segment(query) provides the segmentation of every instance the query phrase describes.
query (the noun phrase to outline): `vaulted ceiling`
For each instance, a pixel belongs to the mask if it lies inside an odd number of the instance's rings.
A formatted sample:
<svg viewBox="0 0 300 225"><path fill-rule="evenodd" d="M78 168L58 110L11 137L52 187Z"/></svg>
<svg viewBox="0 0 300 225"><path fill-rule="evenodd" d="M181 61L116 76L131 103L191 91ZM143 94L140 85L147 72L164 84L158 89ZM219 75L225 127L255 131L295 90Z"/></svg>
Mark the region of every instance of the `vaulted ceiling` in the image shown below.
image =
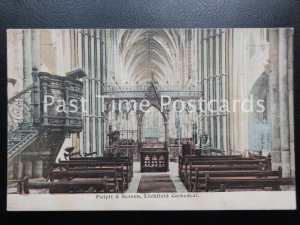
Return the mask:
<svg viewBox="0 0 300 225"><path fill-rule="evenodd" d="M150 29L140 29L136 30L121 30L118 36L118 49L123 65L122 70L128 81L141 84L147 81L153 80L158 82L160 84L167 84L177 79L179 68L179 57L182 43L184 43L184 30L160 29L148 30Z"/></svg>

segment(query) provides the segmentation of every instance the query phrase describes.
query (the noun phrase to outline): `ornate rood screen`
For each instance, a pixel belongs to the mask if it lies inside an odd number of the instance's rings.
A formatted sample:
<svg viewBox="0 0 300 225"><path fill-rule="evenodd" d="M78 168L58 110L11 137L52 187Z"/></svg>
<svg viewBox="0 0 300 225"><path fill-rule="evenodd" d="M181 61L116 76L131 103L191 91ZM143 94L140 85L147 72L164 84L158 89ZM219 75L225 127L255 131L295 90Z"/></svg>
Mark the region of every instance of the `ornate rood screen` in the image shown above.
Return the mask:
<svg viewBox="0 0 300 225"><path fill-rule="evenodd" d="M170 97L172 102L179 99L200 99L202 96L201 84L191 85L186 86L182 88L177 87L165 86L166 87L161 86L155 82L151 81L144 85L136 86L105 86L102 95L107 96L105 99L105 113L109 112L114 109L114 111L118 113L119 109L126 110L125 106L126 102L132 103L131 99L132 100L136 101L138 107L142 100L149 100L151 106L156 106L160 111L161 107L161 96L166 96ZM122 103L121 107L117 106L112 106L112 102L113 103L117 104L121 102ZM163 111L168 110L166 106Z"/></svg>
<svg viewBox="0 0 300 225"><path fill-rule="evenodd" d="M184 101L192 99L196 100L202 98L201 84L191 85L184 87L180 89L179 86L175 87L171 87L169 86L163 87L152 81L151 81L143 86L137 86L133 87L127 86L123 87L117 86L108 87L104 88L103 96L107 96L104 100L104 116L106 119L106 124L112 125L110 124L121 120L120 116L125 114L126 119L128 119L128 114L133 111L135 112L135 116L137 121L137 126L138 134L137 141L141 142L141 136L147 134L155 128L149 128L149 130L142 132L142 120L145 113L150 107L154 107L161 112L165 126L166 131L164 132L166 141L168 138L167 125L169 118L169 114L173 105L176 100L182 100ZM170 105L165 105L166 101L170 101ZM140 110L141 104L146 104L142 106L143 110ZM143 101L148 100L148 105ZM165 103L162 106L162 100ZM123 129L118 127L117 129Z"/></svg>

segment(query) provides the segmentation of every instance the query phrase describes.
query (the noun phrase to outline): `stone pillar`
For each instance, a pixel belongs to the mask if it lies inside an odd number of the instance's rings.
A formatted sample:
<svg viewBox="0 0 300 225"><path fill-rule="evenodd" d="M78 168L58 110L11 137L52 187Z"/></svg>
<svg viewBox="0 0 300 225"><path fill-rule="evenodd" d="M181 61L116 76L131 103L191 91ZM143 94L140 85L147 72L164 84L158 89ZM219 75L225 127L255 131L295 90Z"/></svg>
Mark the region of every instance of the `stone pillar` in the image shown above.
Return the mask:
<svg viewBox="0 0 300 225"><path fill-rule="evenodd" d="M208 78L207 80L208 75L206 74L208 74L207 70L208 72L207 64L208 66L207 59L207 39L208 33L207 35L207 30L203 30L202 45L203 52L202 53L203 60L202 58L203 67L202 72L203 70L203 93L205 93L201 96L204 96L205 94L205 98L207 101L208 82ZM203 120L203 129L206 133L208 129L208 117L204 117ZM205 113L203 114L207 115L208 113L207 108L208 107L204 106Z"/></svg>
<svg viewBox="0 0 300 225"><path fill-rule="evenodd" d="M32 44L32 66L35 67L40 71L40 39L40 30L34 29L31 32Z"/></svg>
<svg viewBox="0 0 300 225"><path fill-rule="evenodd" d="M19 167L19 161L18 156L16 159L15 157L12 167L13 167L12 170L12 178L10 175L9 178L18 179L19 179L18 173Z"/></svg>
<svg viewBox="0 0 300 225"><path fill-rule="evenodd" d="M90 83L91 74L89 61L90 41L90 34L86 28L84 31L84 53L83 51L84 57L84 63L83 67L85 72L87 73L87 77L85 77L85 91L84 96L87 101L86 102L86 109L87 113L85 113L84 120L85 139L84 152L86 153L90 153L91 151L91 137L90 139L91 133L90 131L91 127L91 115L90 104L91 98L90 94L91 82Z"/></svg>
<svg viewBox="0 0 300 225"><path fill-rule="evenodd" d="M293 106L294 100L294 92L293 71L293 29L289 29L287 30L288 46L288 63L287 61L288 67L288 78L289 106L289 126L290 132L289 130L290 140L290 150L291 162L290 160L291 166L291 176L295 178L295 154L294 141L295 137L294 130L294 104Z"/></svg>
<svg viewBox="0 0 300 225"><path fill-rule="evenodd" d="M271 71L269 77L269 86L270 106L270 110L272 129L272 153L271 151L272 159L272 170L277 170L281 162L281 153L280 128L279 105L279 57L278 53L279 35L279 30L275 28L271 28L269 31L270 35L269 34L270 40L270 59Z"/></svg>
<svg viewBox="0 0 300 225"><path fill-rule="evenodd" d="M90 33L91 36L90 41L90 65L91 69L90 74L92 78L90 82L91 82L91 88L90 86L91 92L91 105L94 107L91 107L91 114L92 118L91 119L91 125L93 130L98 129L96 119L97 121L97 115L96 100L97 102L96 95L96 82L95 63L96 54L95 38L96 36L94 30L91 30ZM92 132L91 135L91 146L92 152L95 152L98 147L97 146L97 140L96 132Z"/></svg>
<svg viewBox="0 0 300 225"><path fill-rule="evenodd" d="M83 69L82 60L83 50L82 39L82 35L81 30L78 29L77 32L77 48L76 52L77 56L77 62L76 64L78 68ZM78 150L82 153L83 153L84 149L84 131L81 131L79 134ZM100 152L104 150L104 146L101 146ZM83 93L84 91L84 86L83 88Z"/></svg>
<svg viewBox="0 0 300 225"><path fill-rule="evenodd" d="M222 29L221 31L222 31L220 38L220 51L221 49L220 64L221 68L220 70L220 74L222 74L221 81L221 100L223 100L227 99L227 91L229 87L228 87L226 83L228 79L227 68L227 64L226 64L228 56L226 56L227 52L226 53L227 39L228 35L225 33L227 33L226 29ZM221 134L223 139L222 148L224 148L225 152L227 153L228 150L227 141L229 134L227 130L227 116L222 116L221 119L221 123L222 131L221 129L222 134Z"/></svg>
<svg viewBox="0 0 300 225"><path fill-rule="evenodd" d="M208 100L214 100L214 90L215 78L213 78L214 74L214 51L213 53L214 47L214 29L209 29L209 37L208 42L209 40L208 49L208 58L208 78L209 76L208 83L208 89L209 87L208 94ZM208 128L207 132L208 132L210 138L210 142L212 147L216 147L215 138L215 128L214 130L215 125L214 116L212 116L212 112L210 111L208 111L209 116L208 121Z"/></svg>
<svg viewBox="0 0 300 225"><path fill-rule="evenodd" d="M26 159L24 160L25 166L25 176L29 176L27 177L31 178L33 173L32 172L32 161L30 159Z"/></svg>
<svg viewBox="0 0 300 225"><path fill-rule="evenodd" d="M72 47L74 43L72 43L71 35L71 31L73 30L65 29L67 30L63 30L64 36L63 44L64 46L64 67L65 71L71 71L73 69L71 65L72 65L71 47L72 44Z"/></svg>
<svg viewBox="0 0 300 225"><path fill-rule="evenodd" d="M287 35L288 29L280 29L279 32L279 95L280 117L280 139L281 153L282 173L283 177L289 177L291 174L290 156L289 135L289 119L288 96L288 66L287 62L288 56L287 57L288 47Z"/></svg>
<svg viewBox="0 0 300 225"><path fill-rule="evenodd" d="M23 75L24 73L23 82L23 87L24 89L31 85L32 83L31 73L32 69L32 63L31 44L31 31L30 29L26 29L24 30L23 31Z"/></svg>
<svg viewBox="0 0 300 225"><path fill-rule="evenodd" d="M43 173L43 161L38 159L37 159L33 161L32 162L32 177L35 178L41 178L43 174L42 171Z"/></svg>
<svg viewBox="0 0 300 225"><path fill-rule="evenodd" d="M18 157L16 159L15 157L14 163L13 174L13 178L16 179L20 179L18 178L22 177L23 168L23 164L22 160Z"/></svg>
<svg viewBox="0 0 300 225"><path fill-rule="evenodd" d="M96 30L96 67L96 71L97 87L96 91L97 95L102 95L102 81L101 74L102 76L101 69L101 67L100 69L102 63L100 62L101 58L100 54L101 55L102 54L100 50L101 49L100 34L100 30ZM102 112L102 99L98 98L97 101L98 101L98 105L97 110L98 120L97 129L99 129L98 136L96 137L98 140L98 148L96 149L99 149L97 154L100 155L102 154L104 149L104 144L103 146L104 141L103 140L104 138L103 133L104 135ZM103 104L104 106L104 101Z"/></svg>
<svg viewBox="0 0 300 225"><path fill-rule="evenodd" d="M138 143L140 144L141 143L142 129L142 124L139 120L138 123Z"/></svg>
<svg viewBox="0 0 300 225"><path fill-rule="evenodd" d="M63 74L65 73L64 66L63 47L62 38L62 34L63 30L54 30L55 36L55 54L56 74Z"/></svg>
<svg viewBox="0 0 300 225"><path fill-rule="evenodd" d="M168 145L168 143L169 139L168 141L169 136L168 131L168 121L164 121L165 135L165 143L167 147Z"/></svg>
<svg viewBox="0 0 300 225"><path fill-rule="evenodd" d="M15 179L14 176L14 163L9 164L11 165L7 165L7 180L11 179Z"/></svg>
<svg viewBox="0 0 300 225"><path fill-rule="evenodd" d="M233 29L226 29L225 32L225 36L224 51L225 53L226 50L226 54L224 53L225 59L225 66L224 70L226 74L225 80L226 84L224 86L226 91L224 94L224 98L222 99L227 99L228 101L229 106L233 104L233 72L234 63L233 61L234 41ZM226 150L227 148L226 154L231 154L234 149L234 122L233 118L234 114L231 107L229 107L230 112L227 113L226 120L226 144L227 142Z"/></svg>
<svg viewBox="0 0 300 225"><path fill-rule="evenodd" d="M216 29L215 44L215 74L219 76L215 78L215 99L217 102L215 108L218 112L218 105L220 101L220 81L222 78L220 75L220 56L221 58L220 51L220 40L219 42L220 34L220 30L218 29ZM221 126L220 122L221 122L220 116L217 116L216 119L216 125L215 123L216 129L216 145L215 145L217 148L221 148ZM219 114L219 112L216 113Z"/></svg>

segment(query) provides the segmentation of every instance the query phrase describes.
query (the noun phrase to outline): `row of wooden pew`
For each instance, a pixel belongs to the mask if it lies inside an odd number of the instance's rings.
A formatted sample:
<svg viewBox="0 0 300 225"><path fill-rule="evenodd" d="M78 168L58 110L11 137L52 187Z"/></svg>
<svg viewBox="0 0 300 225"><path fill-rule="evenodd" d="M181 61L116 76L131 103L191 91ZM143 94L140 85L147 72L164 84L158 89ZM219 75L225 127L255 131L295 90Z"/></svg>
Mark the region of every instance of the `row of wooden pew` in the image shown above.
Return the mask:
<svg viewBox="0 0 300 225"><path fill-rule="evenodd" d="M72 158L65 161L61 161L52 164L52 168L49 172L49 177L50 181L48 185L49 189L49 193L83 193L87 192L108 193L121 193L126 191L133 176L133 161L132 156L127 156L111 157L104 156L100 157Z"/></svg>
<svg viewBox="0 0 300 225"><path fill-rule="evenodd" d="M294 185L294 178L282 178L282 169L280 166L277 171L272 171L271 156L246 158L240 155L206 156L186 155L183 157L179 155L179 177L183 183L190 192L213 191L223 191L252 189L263 189L280 190L280 186L285 185Z"/></svg>

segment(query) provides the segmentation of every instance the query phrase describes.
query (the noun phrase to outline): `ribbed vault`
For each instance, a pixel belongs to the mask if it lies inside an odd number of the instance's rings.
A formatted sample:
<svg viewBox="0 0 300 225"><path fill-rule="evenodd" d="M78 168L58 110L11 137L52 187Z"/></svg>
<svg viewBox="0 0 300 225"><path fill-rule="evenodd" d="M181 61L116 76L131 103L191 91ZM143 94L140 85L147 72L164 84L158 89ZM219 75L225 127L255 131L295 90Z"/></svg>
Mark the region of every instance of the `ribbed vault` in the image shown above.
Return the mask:
<svg viewBox="0 0 300 225"><path fill-rule="evenodd" d="M122 30L119 36L118 44L119 52L123 66L122 71L123 75L127 81L134 84L138 83L140 84L152 80L156 81L161 85L174 83L178 78L179 64L179 51L180 47L184 41L182 37L185 37L180 30L162 29L148 30L141 29L137 30Z"/></svg>

